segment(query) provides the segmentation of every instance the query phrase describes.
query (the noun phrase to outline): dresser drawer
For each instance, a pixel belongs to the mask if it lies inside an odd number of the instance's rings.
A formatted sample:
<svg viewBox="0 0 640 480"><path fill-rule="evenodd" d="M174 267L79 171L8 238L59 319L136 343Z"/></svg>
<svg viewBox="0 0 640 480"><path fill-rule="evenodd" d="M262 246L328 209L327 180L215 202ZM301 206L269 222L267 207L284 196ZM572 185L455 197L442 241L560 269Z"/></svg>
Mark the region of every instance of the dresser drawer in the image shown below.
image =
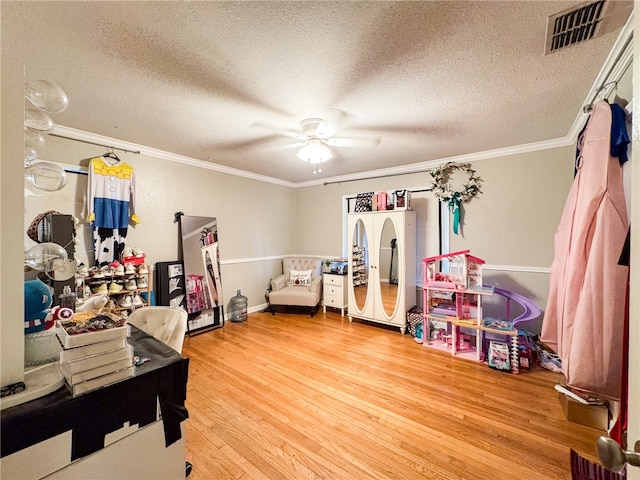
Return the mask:
<svg viewBox="0 0 640 480"><path fill-rule="evenodd" d="M323 301L325 306L333 307L338 308L342 308L345 306L345 302L342 296L340 295L329 295L324 297Z"/></svg>
<svg viewBox="0 0 640 480"><path fill-rule="evenodd" d="M343 286L345 275L339 275L327 274L325 273L323 279L324 277L324 282L325 286L333 285L341 287Z"/></svg>
<svg viewBox="0 0 640 480"><path fill-rule="evenodd" d="M342 298L343 294L343 288L340 286L329 285L325 284L324 289L324 295L325 297L334 295L338 297Z"/></svg>

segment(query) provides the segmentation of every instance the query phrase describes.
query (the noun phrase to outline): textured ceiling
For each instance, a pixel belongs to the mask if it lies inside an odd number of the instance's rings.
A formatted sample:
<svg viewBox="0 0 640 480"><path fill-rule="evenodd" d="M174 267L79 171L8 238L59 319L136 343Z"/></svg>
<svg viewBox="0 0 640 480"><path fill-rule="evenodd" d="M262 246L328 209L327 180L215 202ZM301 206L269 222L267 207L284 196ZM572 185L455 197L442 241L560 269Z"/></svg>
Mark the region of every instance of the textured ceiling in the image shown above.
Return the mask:
<svg viewBox="0 0 640 480"><path fill-rule="evenodd" d="M2 55L15 55L25 63L26 80L45 79L58 83L70 97L69 109L53 118L57 124L291 182L301 182L381 169L558 138L566 137L625 21L612 25L603 36L548 56L543 56L547 16L581 3L572 1L294 2L215 2L2 2ZM319 116L328 120L330 128L339 136L381 136L380 145L355 148L335 148L336 157L323 165L323 173L313 177L312 167L296 158L296 148L283 148L296 140L253 125L257 122L288 130L299 130L300 119Z"/></svg>

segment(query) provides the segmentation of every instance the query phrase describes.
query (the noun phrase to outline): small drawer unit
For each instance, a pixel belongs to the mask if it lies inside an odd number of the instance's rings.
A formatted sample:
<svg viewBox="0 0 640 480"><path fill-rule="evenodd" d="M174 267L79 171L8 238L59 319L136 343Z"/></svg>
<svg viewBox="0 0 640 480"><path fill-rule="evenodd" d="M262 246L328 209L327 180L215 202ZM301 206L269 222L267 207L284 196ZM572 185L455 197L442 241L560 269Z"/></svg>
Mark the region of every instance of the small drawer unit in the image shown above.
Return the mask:
<svg viewBox="0 0 640 480"><path fill-rule="evenodd" d="M326 308L329 307L341 309L341 316L343 316L348 303L346 285L347 275L341 274L337 274L325 272L323 275L323 310L326 314Z"/></svg>

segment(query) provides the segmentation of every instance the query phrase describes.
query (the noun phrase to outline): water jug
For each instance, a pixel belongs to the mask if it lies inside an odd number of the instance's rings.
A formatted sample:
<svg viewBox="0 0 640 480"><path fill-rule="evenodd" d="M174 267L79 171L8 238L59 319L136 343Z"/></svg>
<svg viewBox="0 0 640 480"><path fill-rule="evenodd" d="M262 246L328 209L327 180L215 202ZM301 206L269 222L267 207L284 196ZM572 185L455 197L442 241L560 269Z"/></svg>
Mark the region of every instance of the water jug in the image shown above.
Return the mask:
<svg viewBox="0 0 640 480"><path fill-rule="evenodd" d="M231 298L229 306L229 310L230 320L233 322L242 322L247 320L247 309L248 301L247 297L241 294L241 290L237 290L237 295Z"/></svg>

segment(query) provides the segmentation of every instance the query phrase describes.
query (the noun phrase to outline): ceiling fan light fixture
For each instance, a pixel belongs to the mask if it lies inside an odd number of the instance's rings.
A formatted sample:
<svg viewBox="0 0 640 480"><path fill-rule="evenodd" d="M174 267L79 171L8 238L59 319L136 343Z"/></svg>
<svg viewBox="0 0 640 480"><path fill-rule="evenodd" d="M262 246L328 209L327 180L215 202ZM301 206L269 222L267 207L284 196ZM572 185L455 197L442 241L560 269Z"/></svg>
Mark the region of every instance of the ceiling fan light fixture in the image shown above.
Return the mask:
<svg viewBox="0 0 640 480"><path fill-rule="evenodd" d="M324 142L317 138L311 138L308 143L301 148L297 154L298 158L308 163L317 164L327 161L333 156L332 152Z"/></svg>

